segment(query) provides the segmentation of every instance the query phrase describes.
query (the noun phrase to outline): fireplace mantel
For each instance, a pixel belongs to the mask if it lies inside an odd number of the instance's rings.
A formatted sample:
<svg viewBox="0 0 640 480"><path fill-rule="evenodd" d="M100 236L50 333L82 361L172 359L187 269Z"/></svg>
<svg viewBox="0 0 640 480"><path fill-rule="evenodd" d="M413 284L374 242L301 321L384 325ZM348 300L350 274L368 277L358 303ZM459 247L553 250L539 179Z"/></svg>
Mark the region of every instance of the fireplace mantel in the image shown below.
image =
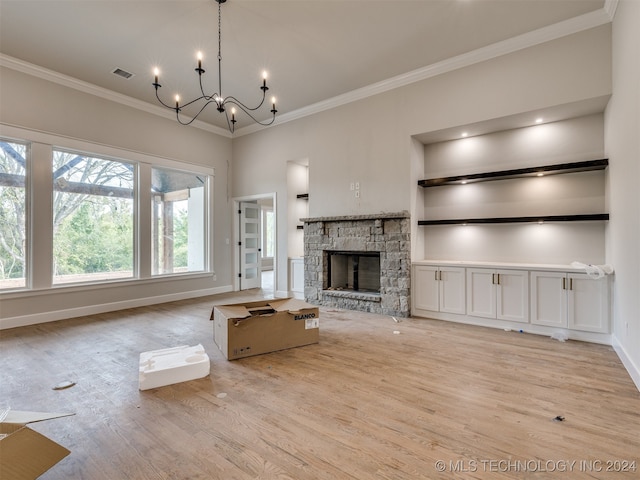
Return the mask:
<svg viewBox="0 0 640 480"><path fill-rule="evenodd" d="M382 213L362 215L333 216L309 218L304 218L300 219L303 223L324 222L355 221L385 219L407 219L411 217L408 211L402 211L404 212L388 213Z"/></svg>
<svg viewBox="0 0 640 480"><path fill-rule="evenodd" d="M410 214L405 212L379 213L364 215L332 216L300 219L304 222L305 299L310 303L333 307L406 317L410 315ZM380 256L380 293L373 294L328 290L328 271L329 251L378 252Z"/></svg>

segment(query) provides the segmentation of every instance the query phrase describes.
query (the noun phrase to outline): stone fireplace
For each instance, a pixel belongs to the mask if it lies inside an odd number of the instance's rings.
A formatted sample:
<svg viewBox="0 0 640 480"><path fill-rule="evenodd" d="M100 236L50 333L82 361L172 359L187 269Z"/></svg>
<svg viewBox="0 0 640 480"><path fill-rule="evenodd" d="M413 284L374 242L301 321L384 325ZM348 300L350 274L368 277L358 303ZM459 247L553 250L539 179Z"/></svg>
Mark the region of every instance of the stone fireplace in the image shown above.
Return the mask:
<svg viewBox="0 0 640 480"><path fill-rule="evenodd" d="M408 212L367 215L309 218L304 219L304 266L305 298L307 302L319 305L405 317L410 315L410 218Z"/></svg>

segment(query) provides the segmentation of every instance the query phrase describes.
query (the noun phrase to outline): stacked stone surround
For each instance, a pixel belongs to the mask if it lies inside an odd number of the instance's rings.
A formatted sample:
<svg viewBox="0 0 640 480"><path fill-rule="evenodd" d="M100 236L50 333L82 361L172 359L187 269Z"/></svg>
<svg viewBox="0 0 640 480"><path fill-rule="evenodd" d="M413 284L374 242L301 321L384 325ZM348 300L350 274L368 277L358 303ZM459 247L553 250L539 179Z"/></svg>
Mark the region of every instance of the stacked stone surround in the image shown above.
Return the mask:
<svg viewBox="0 0 640 480"><path fill-rule="evenodd" d="M304 292L306 301L313 304L404 317L410 316L410 216L407 212L367 215L309 218L302 219L304 223ZM380 252L380 294L327 290L328 258L328 251Z"/></svg>

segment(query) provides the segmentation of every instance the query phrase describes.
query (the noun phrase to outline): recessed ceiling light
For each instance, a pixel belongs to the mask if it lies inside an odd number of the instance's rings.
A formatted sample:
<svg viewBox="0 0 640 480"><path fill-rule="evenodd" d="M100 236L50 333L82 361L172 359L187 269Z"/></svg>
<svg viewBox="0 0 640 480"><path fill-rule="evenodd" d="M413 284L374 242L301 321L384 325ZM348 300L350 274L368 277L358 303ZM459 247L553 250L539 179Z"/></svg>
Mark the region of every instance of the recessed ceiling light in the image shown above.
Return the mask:
<svg viewBox="0 0 640 480"><path fill-rule="evenodd" d="M468 181L464 180L460 182L462 183L460 184L464 184L463 185L468 183L466 182Z"/></svg>
<svg viewBox="0 0 640 480"><path fill-rule="evenodd" d="M535 122L536 124L540 124L544 121L543 118L540 117L536 119Z"/></svg>
<svg viewBox="0 0 640 480"><path fill-rule="evenodd" d="M464 138L468 136L468 133L467 132L463 132L461 135L462 138Z"/></svg>
<svg viewBox="0 0 640 480"><path fill-rule="evenodd" d="M538 175L536 176L540 177L544 176L544 173L541 172L536 174Z"/></svg>

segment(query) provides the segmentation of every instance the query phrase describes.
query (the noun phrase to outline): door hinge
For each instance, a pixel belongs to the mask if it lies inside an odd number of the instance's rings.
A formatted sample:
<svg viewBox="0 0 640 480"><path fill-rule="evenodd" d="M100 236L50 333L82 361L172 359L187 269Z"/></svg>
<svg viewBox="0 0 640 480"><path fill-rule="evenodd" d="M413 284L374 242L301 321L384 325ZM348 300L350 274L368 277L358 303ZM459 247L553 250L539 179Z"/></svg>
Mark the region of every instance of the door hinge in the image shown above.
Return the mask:
<svg viewBox="0 0 640 480"><path fill-rule="evenodd" d="M238 243L238 246L241 246L242 244L242 243L240 240Z"/></svg>
<svg viewBox="0 0 640 480"><path fill-rule="evenodd" d="M241 272L240 274L239 272L238 277L241 278L242 276Z"/></svg>

